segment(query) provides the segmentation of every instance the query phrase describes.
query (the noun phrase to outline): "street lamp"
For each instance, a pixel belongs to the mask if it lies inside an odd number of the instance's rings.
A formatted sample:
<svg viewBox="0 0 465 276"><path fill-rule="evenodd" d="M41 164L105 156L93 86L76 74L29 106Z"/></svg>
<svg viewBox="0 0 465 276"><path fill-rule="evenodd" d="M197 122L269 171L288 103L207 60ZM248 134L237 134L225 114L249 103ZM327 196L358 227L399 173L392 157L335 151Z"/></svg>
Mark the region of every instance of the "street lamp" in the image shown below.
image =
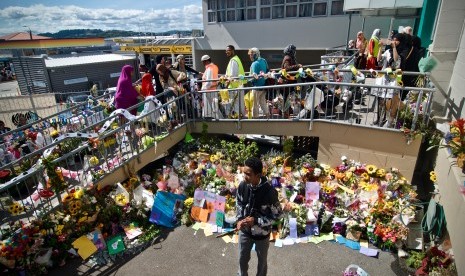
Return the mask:
<svg viewBox="0 0 465 276"><path fill-rule="evenodd" d="M30 40L33 40L32 33L32 32L29 26L22 26L29 29Z"/></svg>

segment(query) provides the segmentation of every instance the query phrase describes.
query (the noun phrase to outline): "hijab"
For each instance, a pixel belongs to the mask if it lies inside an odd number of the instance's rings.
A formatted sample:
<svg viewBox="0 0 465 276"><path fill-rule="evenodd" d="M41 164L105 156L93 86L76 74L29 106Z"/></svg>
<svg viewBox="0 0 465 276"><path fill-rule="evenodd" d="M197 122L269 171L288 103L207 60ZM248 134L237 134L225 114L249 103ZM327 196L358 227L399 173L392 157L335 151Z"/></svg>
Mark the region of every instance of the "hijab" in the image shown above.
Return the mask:
<svg viewBox="0 0 465 276"><path fill-rule="evenodd" d="M155 95L155 93L152 82L152 75L149 73L145 73L142 78L141 89L142 93L144 97L151 96Z"/></svg>
<svg viewBox="0 0 465 276"><path fill-rule="evenodd" d="M116 94L124 94L126 90L127 91L131 91L133 88L132 84L131 73L134 69L131 65L124 65L122 69L121 74L118 80Z"/></svg>
<svg viewBox="0 0 465 276"><path fill-rule="evenodd" d="M379 40L380 33L380 29L376 29L373 31L372 38L375 38Z"/></svg>
<svg viewBox="0 0 465 276"><path fill-rule="evenodd" d="M290 44L286 46L283 52L285 53L283 54L290 56L294 65L296 62L296 47L292 44Z"/></svg>

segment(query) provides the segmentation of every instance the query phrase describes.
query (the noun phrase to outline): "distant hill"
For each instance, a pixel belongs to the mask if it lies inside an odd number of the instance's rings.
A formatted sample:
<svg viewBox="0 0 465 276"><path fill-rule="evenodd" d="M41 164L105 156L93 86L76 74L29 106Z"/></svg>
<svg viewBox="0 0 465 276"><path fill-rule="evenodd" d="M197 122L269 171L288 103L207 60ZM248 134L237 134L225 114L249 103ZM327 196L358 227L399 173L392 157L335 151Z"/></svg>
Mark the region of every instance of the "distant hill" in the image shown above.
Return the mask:
<svg viewBox="0 0 465 276"><path fill-rule="evenodd" d="M102 37L104 38L121 37L139 36L150 35L165 36L177 34L179 33L182 36L190 36L193 31L186 31L172 30L165 32L153 33L135 32L131 31L115 30L111 30L105 31L98 29L75 29L71 30L62 30L56 33L48 33L50 32L38 34L39 35L54 38L79 38Z"/></svg>

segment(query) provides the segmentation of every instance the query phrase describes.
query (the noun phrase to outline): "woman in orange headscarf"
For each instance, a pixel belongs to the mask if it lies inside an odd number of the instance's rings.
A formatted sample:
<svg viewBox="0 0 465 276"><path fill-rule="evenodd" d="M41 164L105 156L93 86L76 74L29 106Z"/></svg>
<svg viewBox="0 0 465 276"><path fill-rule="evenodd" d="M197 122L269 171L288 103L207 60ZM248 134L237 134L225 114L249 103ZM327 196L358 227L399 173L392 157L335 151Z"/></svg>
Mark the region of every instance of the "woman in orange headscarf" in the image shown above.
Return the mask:
<svg viewBox="0 0 465 276"><path fill-rule="evenodd" d="M144 98L148 96L155 96L155 91L152 82L152 74L151 74L148 72L144 74L142 78L141 89L141 94Z"/></svg>

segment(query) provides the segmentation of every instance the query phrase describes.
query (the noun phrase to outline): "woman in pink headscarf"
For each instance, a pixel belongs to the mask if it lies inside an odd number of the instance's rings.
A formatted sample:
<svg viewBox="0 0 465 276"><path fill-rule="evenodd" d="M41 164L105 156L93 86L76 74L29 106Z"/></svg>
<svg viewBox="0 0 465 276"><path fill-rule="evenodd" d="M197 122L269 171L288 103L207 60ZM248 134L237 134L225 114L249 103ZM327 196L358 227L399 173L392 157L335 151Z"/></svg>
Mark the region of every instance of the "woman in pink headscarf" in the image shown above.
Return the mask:
<svg viewBox="0 0 465 276"><path fill-rule="evenodd" d="M122 69L121 74L118 81L117 88L115 96L115 105L116 109L127 109L132 106L137 104L139 95L132 83L132 75L135 69L130 65L125 65ZM130 111L131 114L136 115L138 110L135 108Z"/></svg>

